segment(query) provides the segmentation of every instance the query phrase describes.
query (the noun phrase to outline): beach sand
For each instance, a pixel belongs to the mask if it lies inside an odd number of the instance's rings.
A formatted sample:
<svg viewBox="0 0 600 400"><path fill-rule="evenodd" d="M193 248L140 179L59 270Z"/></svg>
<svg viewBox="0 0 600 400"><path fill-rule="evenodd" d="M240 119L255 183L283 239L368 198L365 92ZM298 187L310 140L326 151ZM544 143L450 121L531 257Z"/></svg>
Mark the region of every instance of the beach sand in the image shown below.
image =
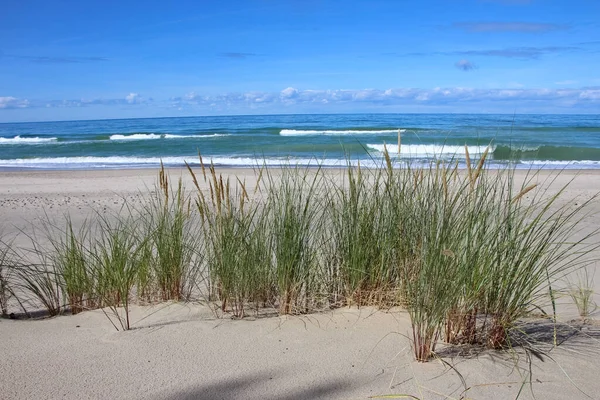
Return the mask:
<svg viewBox="0 0 600 400"><path fill-rule="evenodd" d="M410 344L410 322L405 311L346 308L324 313L301 316L249 318L238 320L217 316L207 305L171 303L148 306L135 306L132 312L133 330L117 333L101 310L46 319L28 320L0 320L0 398L5 399L291 399L362 399L378 395L403 394L425 399L449 398L498 399L517 398L560 399L597 398L600 390L600 326L594 321L584 327L577 319L577 313L569 297L559 298L558 348L552 348L553 330L546 319L529 326L545 353L527 354L522 348L510 353L488 351L473 352L468 349L441 349L441 358L425 364L414 362ZM28 246L27 234L45 217L56 218L68 212L76 225L94 212L108 213L122 208L125 198L129 203L142 202L157 180L157 170L69 171L0 171L0 224L6 237L20 233L14 244ZM576 178L559 201L572 207L591 198L600 188L600 173L595 171L565 171L552 182L545 179L553 172L542 171L538 179L553 192L571 179ZM600 227L600 202L596 200L590 206L590 216L583 220L580 235ZM246 169L217 169L218 174L241 177L251 189L256 182L254 171ZM169 170L172 182L181 176L191 190L191 180L186 169ZM598 272L595 284L595 301L600 303L600 276Z"/></svg>

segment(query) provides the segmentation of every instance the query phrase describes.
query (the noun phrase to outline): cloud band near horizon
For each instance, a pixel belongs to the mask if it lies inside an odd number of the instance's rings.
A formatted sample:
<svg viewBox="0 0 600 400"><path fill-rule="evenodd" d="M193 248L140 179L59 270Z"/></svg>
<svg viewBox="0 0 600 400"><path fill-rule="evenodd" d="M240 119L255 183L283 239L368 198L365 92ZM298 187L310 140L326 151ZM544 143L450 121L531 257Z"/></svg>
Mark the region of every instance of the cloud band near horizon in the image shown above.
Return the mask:
<svg viewBox="0 0 600 400"><path fill-rule="evenodd" d="M277 92L263 92L227 93L215 95L192 93L183 96L164 99L155 99L132 92L119 99L41 100L20 98L9 96L0 97L0 122L36 120L28 116L38 115L33 109L46 109L45 120L89 119L96 107L112 114L112 110L120 110L122 118L145 118L159 116L270 114L337 113L407 113L418 112L435 113L440 112L513 114L518 113L555 113L582 114L597 113L600 108L600 87L567 88L547 89L482 89L458 87L425 89L409 88L346 90L302 90L290 87Z"/></svg>

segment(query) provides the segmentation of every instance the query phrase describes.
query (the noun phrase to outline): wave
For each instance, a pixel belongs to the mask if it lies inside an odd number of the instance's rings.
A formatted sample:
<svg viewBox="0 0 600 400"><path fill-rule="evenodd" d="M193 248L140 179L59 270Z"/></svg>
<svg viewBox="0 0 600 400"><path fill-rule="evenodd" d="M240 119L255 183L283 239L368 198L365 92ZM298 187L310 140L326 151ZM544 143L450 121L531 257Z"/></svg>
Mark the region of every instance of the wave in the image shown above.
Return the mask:
<svg viewBox="0 0 600 400"><path fill-rule="evenodd" d="M495 144L490 146L490 157L497 161L517 161L524 162L534 161L538 163L557 162L565 163L582 162L600 162L600 148L542 145L517 145ZM412 158L432 158L443 157L466 158L464 145L404 144L401 147L401 156ZM469 156L474 157L482 155L488 146L478 145L468 145ZM383 153L384 149L384 144L366 144L367 148ZM390 154L397 155L398 151L395 143L385 145Z"/></svg>
<svg viewBox="0 0 600 400"><path fill-rule="evenodd" d="M196 138L206 138L224 136L229 136L226 134L220 134L198 135L187 135L165 134L159 134L151 133L149 134L131 134L127 135L121 134L114 134L109 137L110 140L124 141L125 140L145 140L168 139Z"/></svg>
<svg viewBox="0 0 600 400"><path fill-rule="evenodd" d="M512 159L521 160L537 160L560 161L600 161L600 149L592 147L560 146L545 145L533 146L514 146L498 145L493 153L494 159L501 160L499 159L508 160Z"/></svg>
<svg viewBox="0 0 600 400"><path fill-rule="evenodd" d="M196 139L205 138L219 137L226 136L231 136L228 134L217 134L197 135L182 135L170 134L166 134L165 133L164 138L169 139L191 138L198 138Z"/></svg>
<svg viewBox="0 0 600 400"><path fill-rule="evenodd" d="M162 135L156 134L134 134L128 135L118 134L114 134L109 137L110 140L139 140L160 139Z"/></svg>
<svg viewBox="0 0 600 400"><path fill-rule="evenodd" d="M568 169L572 170L589 169L600 169L600 161L590 160L562 161L550 160L525 160L517 164L517 168L522 169L527 169L531 168L536 169Z"/></svg>
<svg viewBox="0 0 600 400"><path fill-rule="evenodd" d="M186 162L191 165L199 165L198 156L165 157L134 157L118 156L98 157L94 156L82 157L59 157L0 160L0 167L13 168L62 169L112 168L134 167L158 167L161 163L168 166L185 166ZM203 162L226 166L251 167L261 165L280 166L289 164L335 166L346 166L346 161L342 159L289 158L220 157L205 157Z"/></svg>
<svg viewBox="0 0 600 400"><path fill-rule="evenodd" d="M88 157L62 157L0 160L0 168L41 169L67 170L72 169L111 169L160 167L161 163L166 166L175 167L184 167L186 163L194 167L200 164L197 156L165 157L138 157L116 156L100 157L90 156ZM268 158L256 157L208 157L203 157L205 165L212 162L215 166L250 168L259 166L280 167L288 165L293 165L334 168L336 167L343 168L348 165L347 159L332 159L277 157ZM382 158L378 160L374 159L360 160L360 165L364 167L384 167L385 162ZM358 165L359 160L351 160L350 165Z"/></svg>
<svg viewBox="0 0 600 400"><path fill-rule="evenodd" d="M0 137L0 145L5 144L38 144L52 142L58 141L56 137L47 138L33 137L22 137L18 135L12 138L6 138Z"/></svg>
<svg viewBox="0 0 600 400"><path fill-rule="evenodd" d="M414 157L423 157L427 158L432 157L449 156L461 158L465 158L465 146L445 145L418 145L410 144L408 145L400 145L401 156ZM366 144L367 148L383 153L386 148L389 154L398 154L398 146L395 144ZM467 146L470 156L482 155L489 146ZM492 146L489 151L494 151L496 147Z"/></svg>
<svg viewBox="0 0 600 400"><path fill-rule="evenodd" d="M387 129L379 130L301 130L287 129L283 129L278 133L282 136L292 136L315 135L335 135L358 134L391 134L399 132L397 129L391 130ZM405 130L401 128L400 133L405 132Z"/></svg>
<svg viewBox="0 0 600 400"><path fill-rule="evenodd" d="M539 166L548 165L555 165L557 166L570 165L574 166L579 165L596 165L600 166L600 161L592 160L574 160L568 161L546 160L526 160L519 162L522 164Z"/></svg>
<svg viewBox="0 0 600 400"><path fill-rule="evenodd" d="M120 156L98 157L90 156L88 157L62 157L0 160L0 168L43 169L109 169L132 168L146 168L159 167L162 161L165 166L178 167L184 167L186 162L192 166L199 166L198 156L164 157L130 157ZM385 161L381 158L376 158L357 160L335 159L295 158L227 157L204 157L204 162L224 167L254 167L264 165L274 167L279 167L289 165L296 165L317 167L342 168L352 165L356 166L360 162L361 166L369 168L378 167L385 167ZM531 160L514 163L515 167L521 169L533 168L550 169L600 169L600 161L590 160L569 161L543 160ZM432 159L418 159L410 162L412 166L421 165L425 167L431 163ZM508 162L490 160L489 168L504 168ZM406 164L407 160L393 160L394 167L401 167ZM459 168L465 168L463 159L459 164Z"/></svg>
<svg viewBox="0 0 600 400"><path fill-rule="evenodd" d="M162 136L155 133L135 133L131 135L110 135L110 140L143 140L156 139L160 139Z"/></svg>

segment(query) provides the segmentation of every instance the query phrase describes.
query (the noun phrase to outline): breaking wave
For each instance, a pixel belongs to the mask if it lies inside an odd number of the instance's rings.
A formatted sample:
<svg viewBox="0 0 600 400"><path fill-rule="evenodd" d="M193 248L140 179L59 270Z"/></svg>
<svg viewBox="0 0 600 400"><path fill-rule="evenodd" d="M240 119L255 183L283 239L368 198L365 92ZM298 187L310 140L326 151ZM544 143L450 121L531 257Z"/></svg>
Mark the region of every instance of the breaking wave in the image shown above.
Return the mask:
<svg viewBox="0 0 600 400"><path fill-rule="evenodd" d="M0 137L0 145L5 144L39 144L53 142L57 141L56 137L47 138L33 137L26 137L16 136L12 138L6 138Z"/></svg>
<svg viewBox="0 0 600 400"><path fill-rule="evenodd" d="M396 129L392 130L387 129L383 130L301 130L287 129L283 129L279 132L281 136L292 136L315 135L339 135L362 134L392 134L399 132ZM404 132L406 130L401 129L400 132Z"/></svg>

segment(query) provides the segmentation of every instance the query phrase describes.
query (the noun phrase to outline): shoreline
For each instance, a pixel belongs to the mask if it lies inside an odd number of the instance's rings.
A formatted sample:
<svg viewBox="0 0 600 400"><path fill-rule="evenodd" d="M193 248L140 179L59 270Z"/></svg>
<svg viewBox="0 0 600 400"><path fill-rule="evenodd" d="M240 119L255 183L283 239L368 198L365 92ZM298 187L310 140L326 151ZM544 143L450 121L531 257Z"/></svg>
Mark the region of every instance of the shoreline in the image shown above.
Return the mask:
<svg viewBox="0 0 600 400"><path fill-rule="evenodd" d="M57 167L15 166L0 165L0 173L25 172L58 172L81 171L122 171L145 170L156 170L160 168L160 163L155 164L137 164L107 166ZM584 161L534 161L530 164L523 162L517 163L512 167L516 171L600 171L600 161L582 160ZM238 164L214 163L215 168L224 169L238 169L242 170L259 168L280 169L290 166L303 168L328 170L343 169L347 167L346 160L332 160L336 163L319 165L318 160L313 163L270 163L265 165L257 164ZM361 162L361 167L375 169L386 165L383 157L374 163L374 159L359 159L353 160L351 166L357 167L357 162ZM502 170L511 168L510 164L504 163L495 164L488 159L486 163L488 170ZM415 169L426 168L431 164L435 164L434 160L427 160L422 163L414 161L411 167ZM164 163L165 169L186 169L185 163ZM467 170L464 159L442 161L459 161L459 170ZM188 164L193 168L200 168L201 164L198 160ZM395 169L402 169L398 165L399 160L391 158ZM206 168L210 165L209 159L205 159L204 164ZM580 167L586 163L595 167Z"/></svg>
<svg viewBox="0 0 600 400"><path fill-rule="evenodd" d="M29 169L7 170L0 169L0 195L12 192L20 193L19 188L33 194L37 189L44 193L51 189L56 191L75 188L84 191L91 187L81 184L80 179L94 179L106 185L96 189L109 190L112 184L117 191L125 188L121 182L112 180L114 178L126 179L128 185L135 183L137 188L144 189L143 183L148 183L150 178L157 178L160 167L143 168L76 169L37 170ZM561 181L584 176L600 177L600 169L545 169L515 169L515 177L521 177L537 175L541 177L558 176ZM226 176L252 177L259 170L255 167L227 167L215 166L216 173ZM184 167L165 167L165 171L171 176L184 178L184 182L192 182L188 169ZM346 167L329 167L325 168L307 167L308 171L316 171L320 169L329 173L342 173L346 172ZM276 173L283 168L267 166L267 170ZM600 179L597 185L585 185L589 188L596 187L600 193ZM202 170L198 164L190 167L196 172ZM579 187L580 179L575 179L574 185ZM489 169L490 173L494 173L495 169ZM375 169L368 167L360 167L366 169ZM30 187L36 184L35 190ZM465 168L458 171L466 172ZM101 181L108 178L110 181ZM206 169L209 165L205 164Z"/></svg>

